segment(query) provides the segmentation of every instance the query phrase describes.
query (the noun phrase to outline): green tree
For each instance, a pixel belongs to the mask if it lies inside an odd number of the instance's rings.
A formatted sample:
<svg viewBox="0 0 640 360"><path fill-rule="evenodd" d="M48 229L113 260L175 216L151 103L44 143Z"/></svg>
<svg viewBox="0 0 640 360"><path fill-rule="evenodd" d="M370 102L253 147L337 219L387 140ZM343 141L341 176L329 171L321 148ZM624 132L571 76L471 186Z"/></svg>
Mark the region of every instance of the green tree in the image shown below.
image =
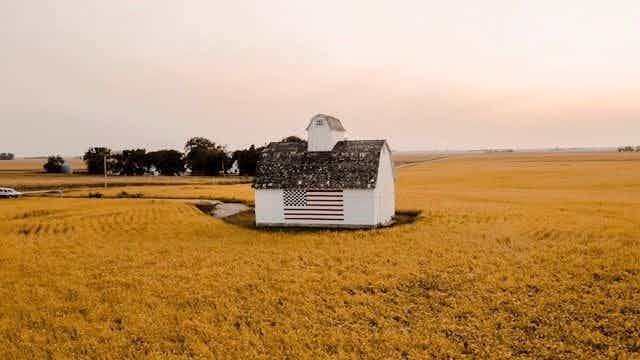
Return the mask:
<svg viewBox="0 0 640 360"><path fill-rule="evenodd" d="M151 166L155 167L160 174L166 176L173 176L182 174L185 170L185 161L183 153L175 150L161 150L147 153L147 163Z"/></svg>
<svg viewBox="0 0 640 360"><path fill-rule="evenodd" d="M111 154L111 149L104 147L92 147L84 154L83 159L87 166L87 170L89 174L104 174L104 160L106 156L109 163L108 166L110 169L112 164L113 160L109 158Z"/></svg>
<svg viewBox="0 0 640 360"><path fill-rule="evenodd" d="M61 173L62 171L62 167L65 161L64 160L61 156L56 155L54 156L50 156L47 158L47 162L43 165L45 172L50 173Z"/></svg>
<svg viewBox="0 0 640 360"><path fill-rule="evenodd" d="M219 175L223 169L226 169L229 165L230 160L227 155L225 147L218 145L208 139L201 137L195 137L188 140L185 146L185 158L186 166L191 169L193 175Z"/></svg>
<svg viewBox="0 0 640 360"><path fill-rule="evenodd" d="M113 159L111 169L115 174L130 176L143 175L147 170L149 166L147 161L148 159L145 149L133 149L121 151L122 153L113 155L112 158Z"/></svg>
<svg viewBox="0 0 640 360"><path fill-rule="evenodd" d="M623 146L618 148L618 152L634 152L635 150L633 146Z"/></svg>
<svg viewBox="0 0 640 360"><path fill-rule="evenodd" d="M15 159L15 155L12 153L0 153L0 160L13 160Z"/></svg>
<svg viewBox="0 0 640 360"><path fill-rule="evenodd" d="M306 145L307 141L297 136L288 136L288 137L283 138L281 142L288 142L305 143Z"/></svg>

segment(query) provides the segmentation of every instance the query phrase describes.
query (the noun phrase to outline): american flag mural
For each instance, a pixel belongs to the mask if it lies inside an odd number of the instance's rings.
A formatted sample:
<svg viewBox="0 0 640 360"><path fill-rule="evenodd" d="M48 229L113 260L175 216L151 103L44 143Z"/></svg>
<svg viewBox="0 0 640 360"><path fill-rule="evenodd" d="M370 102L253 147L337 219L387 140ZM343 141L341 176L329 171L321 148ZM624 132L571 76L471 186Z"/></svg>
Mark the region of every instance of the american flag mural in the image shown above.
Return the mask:
<svg viewBox="0 0 640 360"><path fill-rule="evenodd" d="M294 220L316 221L320 222L325 221L344 221L344 211L343 190L284 190L283 194L284 210L284 219L289 221Z"/></svg>

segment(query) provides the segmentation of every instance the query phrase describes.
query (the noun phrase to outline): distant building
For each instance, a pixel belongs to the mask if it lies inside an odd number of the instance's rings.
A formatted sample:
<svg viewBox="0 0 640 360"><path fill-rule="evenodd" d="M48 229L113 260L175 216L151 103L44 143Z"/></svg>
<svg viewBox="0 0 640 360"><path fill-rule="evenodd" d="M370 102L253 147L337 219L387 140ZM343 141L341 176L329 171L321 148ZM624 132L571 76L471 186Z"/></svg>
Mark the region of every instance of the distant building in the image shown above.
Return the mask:
<svg viewBox="0 0 640 360"><path fill-rule="evenodd" d="M226 172L229 175L239 175L240 173L239 164L238 160L235 160L232 165Z"/></svg>
<svg viewBox="0 0 640 360"><path fill-rule="evenodd" d="M385 140L364 140L356 141L344 140L345 129L339 119L321 114L313 117L306 129L308 134L308 144L296 142L275 142L268 145L263 152L257 166L257 175L254 181L256 224L260 226L296 226L361 228L382 226L391 223L395 213L395 182L394 165L389 146Z"/></svg>
<svg viewBox="0 0 640 360"><path fill-rule="evenodd" d="M151 165L147 170L145 173L145 175L150 176L159 176L160 174L160 173L155 165Z"/></svg>

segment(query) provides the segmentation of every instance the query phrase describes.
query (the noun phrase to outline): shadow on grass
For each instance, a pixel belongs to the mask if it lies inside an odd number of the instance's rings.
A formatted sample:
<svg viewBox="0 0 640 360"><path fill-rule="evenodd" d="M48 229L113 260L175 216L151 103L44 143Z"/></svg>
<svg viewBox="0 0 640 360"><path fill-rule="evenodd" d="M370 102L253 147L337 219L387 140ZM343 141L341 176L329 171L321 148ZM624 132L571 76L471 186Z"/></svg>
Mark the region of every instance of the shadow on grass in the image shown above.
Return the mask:
<svg viewBox="0 0 640 360"><path fill-rule="evenodd" d="M221 220L234 225L248 229L264 232L297 233L309 233L344 232L350 232L368 230L392 228L413 223L421 218L422 210L407 210L397 211L395 216L393 224L386 226L375 228L328 228L306 227L257 227L255 224L255 211L252 209L228 217ZM207 209L196 207L206 214L211 214Z"/></svg>

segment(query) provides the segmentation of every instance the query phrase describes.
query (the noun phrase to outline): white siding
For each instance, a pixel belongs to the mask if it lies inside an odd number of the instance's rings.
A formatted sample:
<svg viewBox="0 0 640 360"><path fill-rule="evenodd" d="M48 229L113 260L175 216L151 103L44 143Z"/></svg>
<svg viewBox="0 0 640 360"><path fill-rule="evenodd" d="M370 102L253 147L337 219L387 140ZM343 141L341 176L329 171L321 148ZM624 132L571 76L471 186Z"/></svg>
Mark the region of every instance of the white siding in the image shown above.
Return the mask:
<svg viewBox="0 0 640 360"><path fill-rule="evenodd" d="M255 202L256 224L276 226L281 225L290 226L297 225L348 226L354 227L361 226L373 226L377 225L375 216L376 212L376 192L373 190L344 190L343 194L344 202L344 221L323 221L321 222L313 220L284 220L283 190L274 190L256 189L255 194Z"/></svg>
<svg viewBox="0 0 640 360"><path fill-rule="evenodd" d="M389 222L395 214L395 171L391 153L386 144L381 152L376 189L375 188L376 196L376 224L384 224Z"/></svg>
<svg viewBox="0 0 640 360"><path fill-rule="evenodd" d="M335 145L339 141L344 140L344 131L335 131L330 128L326 121L324 121L324 125L318 126L312 123L308 131L308 151L331 151Z"/></svg>
<svg viewBox="0 0 640 360"><path fill-rule="evenodd" d="M375 191L373 190L344 190L344 199L345 219L344 223L348 225L364 225L371 226L376 225L375 216Z"/></svg>
<svg viewBox="0 0 640 360"><path fill-rule="evenodd" d="M283 191L279 189L255 189L255 206L256 222L258 225L263 224L278 224L284 222L283 207Z"/></svg>

